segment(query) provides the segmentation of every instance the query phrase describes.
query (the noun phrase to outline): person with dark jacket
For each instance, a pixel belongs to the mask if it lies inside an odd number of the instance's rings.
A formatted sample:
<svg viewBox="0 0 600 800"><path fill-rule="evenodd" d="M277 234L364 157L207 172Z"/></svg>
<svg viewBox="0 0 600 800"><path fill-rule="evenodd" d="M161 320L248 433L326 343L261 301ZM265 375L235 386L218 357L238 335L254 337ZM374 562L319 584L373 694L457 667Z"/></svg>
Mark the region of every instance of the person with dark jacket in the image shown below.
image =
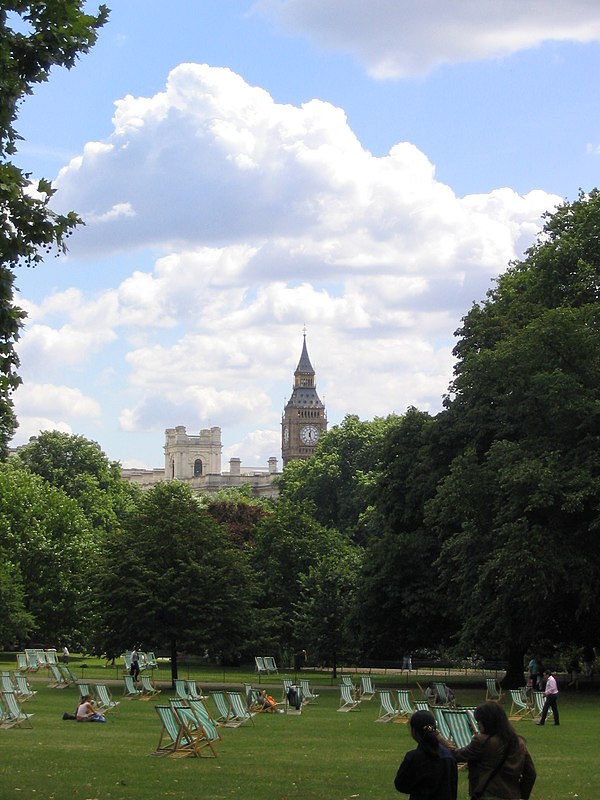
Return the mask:
<svg viewBox="0 0 600 800"><path fill-rule="evenodd" d="M536 779L536 771L524 739L517 735L502 707L494 702L485 702L473 712L479 728L479 733L475 735L468 746L451 751L457 762L466 762L469 770L469 796L482 799L489 798L496 800L528 800Z"/></svg>
<svg viewBox="0 0 600 800"><path fill-rule="evenodd" d="M394 783L396 790L409 795L409 800L456 800L458 779L456 763L447 747L439 741L435 719L429 711L417 711L410 718L409 727L412 738L417 742L417 748L407 752L397 771Z"/></svg>

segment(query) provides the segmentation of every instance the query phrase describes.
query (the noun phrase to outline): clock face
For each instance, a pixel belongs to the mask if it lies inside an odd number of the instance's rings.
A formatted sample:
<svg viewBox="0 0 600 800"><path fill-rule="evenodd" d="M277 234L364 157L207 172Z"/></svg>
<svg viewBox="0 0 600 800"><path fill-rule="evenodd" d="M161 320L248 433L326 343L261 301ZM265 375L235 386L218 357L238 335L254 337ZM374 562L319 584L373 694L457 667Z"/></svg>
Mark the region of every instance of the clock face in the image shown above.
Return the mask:
<svg viewBox="0 0 600 800"><path fill-rule="evenodd" d="M283 442L286 447L289 443L290 434L289 433L289 427L286 425L283 430Z"/></svg>
<svg viewBox="0 0 600 800"><path fill-rule="evenodd" d="M307 425L302 427L300 431L300 438L302 443L306 445L316 445L319 438L320 432L316 426L312 425Z"/></svg>

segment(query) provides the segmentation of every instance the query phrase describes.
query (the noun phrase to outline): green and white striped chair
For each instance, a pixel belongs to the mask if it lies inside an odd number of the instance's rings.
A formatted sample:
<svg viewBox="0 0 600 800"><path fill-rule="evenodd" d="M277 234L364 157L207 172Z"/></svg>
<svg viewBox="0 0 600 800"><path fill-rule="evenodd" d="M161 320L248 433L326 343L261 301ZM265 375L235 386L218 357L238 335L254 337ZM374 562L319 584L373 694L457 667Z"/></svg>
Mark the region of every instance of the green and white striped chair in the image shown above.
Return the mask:
<svg viewBox="0 0 600 800"><path fill-rule="evenodd" d="M380 707L379 716L375 721L377 722L386 723L398 719L400 712L395 706L393 701L391 692L388 690L379 690Z"/></svg>

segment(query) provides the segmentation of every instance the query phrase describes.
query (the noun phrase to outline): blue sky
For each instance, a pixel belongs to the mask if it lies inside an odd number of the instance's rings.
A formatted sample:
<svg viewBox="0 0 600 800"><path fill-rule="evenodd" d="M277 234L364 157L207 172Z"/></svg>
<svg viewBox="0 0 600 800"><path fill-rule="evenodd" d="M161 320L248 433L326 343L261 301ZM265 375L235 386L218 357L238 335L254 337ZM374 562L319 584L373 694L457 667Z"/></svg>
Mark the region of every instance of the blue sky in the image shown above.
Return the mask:
<svg viewBox="0 0 600 800"><path fill-rule="evenodd" d="M18 274L19 301L30 314L19 348L24 383L14 397L20 425L15 445L48 427L88 436L126 466L160 466L165 428L185 424L190 433L215 424L223 428L224 458L241 457L243 465L263 465L272 454L280 458L280 421L307 326L308 348L332 425L351 412L364 418L404 411L410 404L436 413L451 378L453 334L472 303L483 298L493 279L534 241L544 211L600 183L600 106L596 84L600 65L600 8L589 2L468 2L384 0L173 0L116 0L96 46L72 71L58 70L22 104L16 127L24 138L15 161L33 175L56 179L56 209L76 209L87 222L72 239L69 255Z"/></svg>

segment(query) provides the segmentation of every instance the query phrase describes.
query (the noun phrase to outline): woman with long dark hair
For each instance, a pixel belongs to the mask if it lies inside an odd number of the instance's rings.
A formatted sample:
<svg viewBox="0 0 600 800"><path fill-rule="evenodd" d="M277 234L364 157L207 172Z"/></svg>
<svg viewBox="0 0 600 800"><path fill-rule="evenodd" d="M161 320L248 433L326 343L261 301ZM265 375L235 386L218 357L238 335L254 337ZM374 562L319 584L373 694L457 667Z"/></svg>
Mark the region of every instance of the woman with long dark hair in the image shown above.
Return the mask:
<svg viewBox="0 0 600 800"><path fill-rule="evenodd" d="M439 741L435 719L429 711L417 711L410 718L409 727L412 738L417 742L417 748L407 752L397 772L394 783L395 787L398 791L409 795L409 800L457 800L457 767L450 751Z"/></svg>
<svg viewBox="0 0 600 800"><path fill-rule="evenodd" d="M468 746L451 751L458 762L466 762L469 770L469 796L478 800L528 800L536 779L536 771L524 739L517 735L502 707L497 702L485 702L473 712L479 728L479 733L475 735Z"/></svg>

